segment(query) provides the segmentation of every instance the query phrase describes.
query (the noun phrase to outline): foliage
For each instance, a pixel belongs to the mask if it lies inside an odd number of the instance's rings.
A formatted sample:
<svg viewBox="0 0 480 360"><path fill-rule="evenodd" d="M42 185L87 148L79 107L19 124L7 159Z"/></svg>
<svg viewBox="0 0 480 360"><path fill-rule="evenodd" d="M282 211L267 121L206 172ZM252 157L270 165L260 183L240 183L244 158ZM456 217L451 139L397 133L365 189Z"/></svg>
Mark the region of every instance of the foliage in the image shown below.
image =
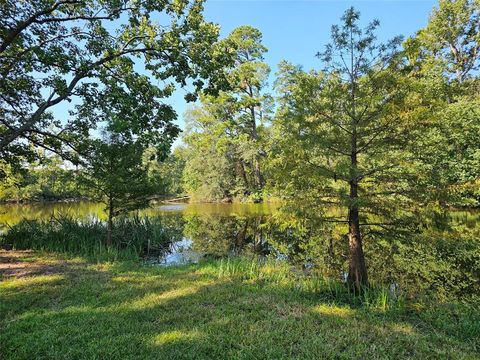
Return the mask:
<svg viewBox="0 0 480 360"><path fill-rule="evenodd" d="M480 91L477 72L480 56L480 29L478 25L480 14L480 4L476 1L457 0L453 1L440 1L438 7L434 9L427 26L403 44L409 72L415 83L410 92L410 109L408 113L415 125L412 130L417 140L417 156L423 167L417 171L425 176L418 179L426 189L425 193L443 205L477 206L479 202L471 186L480 178L478 162L478 146L475 139L479 130L478 102Z"/></svg>
<svg viewBox="0 0 480 360"><path fill-rule="evenodd" d="M418 172L422 174L419 181L427 191L423 195L430 195L430 200L435 200L442 204L450 204L464 206L479 206L479 198L472 189L480 177L480 149L477 144L477 138L480 131L480 98L478 93L472 93L472 97L459 97L455 102L447 103L440 107L430 119L428 124L420 124L414 131L423 133L422 137L418 136L416 146L421 149L416 155L422 165Z"/></svg>
<svg viewBox="0 0 480 360"><path fill-rule="evenodd" d="M101 120L90 116L70 117L64 121L54 116L54 106L72 101L93 113L92 102L98 98L105 99L123 93L128 95L117 111L123 111L127 121L132 121L130 128L135 133L135 115L153 112L167 124L176 116L170 106L161 104L161 99L170 96L176 84L183 86L191 80L194 92L203 88L213 91L222 81L221 64L228 62L229 54L216 43L219 30L217 26L204 20L202 16L202 1L193 0L132 2L124 0L90 1L47 0L18 2L14 0L6 0L1 2L0 37L0 91L2 95L0 101L0 153L6 162L20 166L24 160L31 160L30 144L34 144L77 161L78 152L82 152L82 143ZM192 92L185 96L189 100L196 98ZM157 21L158 17L165 20L161 26ZM157 80L162 80L164 86L159 86Z"/></svg>
<svg viewBox="0 0 480 360"><path fill-rule="evenodd" d="M223 91L216 97L205 95L200 97L201 104L187 113L188 125L184 140L187 145L186 152L187 158L185 172L185 181L188 191L199 199L214 200L230 199L236 197L243 198L252 193L261 194L265 181L262 166L262 159L265 154L265 141L266 131L264 127L270 116L272 99L265 91L270 68L263 61L263 55L267 50L262 43L262 35L258 30L249 26L243 26L234 30L225 41L235 50L235 66L226 70L230 88L228 91Z"/></svg>
<svg viewBox="0 0 480 360"><path fill-rule="evenodd" d="M143 162L144 148L140 141L125 141L121 136L114 134L107 134L104 139L93 142L87 166L84 172L83 184L95 198L105 204L108 217L107 245L112 243L112 234L113 218L131 211L147 207L155 189L148 176L148 170Z"/></svg>
<svg viewBox="0 0 480 360"><path fill-rule="evenodd" d="M345 12L341 26L332 26L332 41L319 56L325 68L319 72L312 71L308 73L287 63L282 64L277 85L281 94L280 107L273 126L272 167L276 172L275 183L289 199L294 199L302 209L311 208L306 217L329 223L348 224L349 249L349 279L357 284L367 282L361 242L367 227L392 226L396 216L391 201L406 201L409 190L408 174L409 156L404 151L408 129L401 116L405 94L409 85L398 75L400 38L395 38L386 44L377 44L375 32L379 22L375 21L362 30L358 27L359 13L352 8ZM343 209L337 216L329 216L326 212L332 207Z"/></svg>
<svg viewBox="0 0 480 360"><path fill-rule="evenodd" d="M407 40L405 45L409 59L418 70L425 71L432 69L439 71L448 77L453 77L460 83L468 79L479 66L480 40L480 2L476 0L440 0L438 6L434 8L427 26L419 31L415 36Z"/></svg>
<svg viewBox="0 0 480 360"><path fill-rule="evenodd" d="M144 154L146 166L147 166L150 180L156 189L155 192L156 195L181 195L185 194L183 179L183 174L185 166L185 149L182 147L175 147L165 160L159 159L154 148L146 149Z"/></svg>
<svg viewBox="0 0 480 360"><path fill-rule="evenodd" d="M275 84L277 103L268 92L269 66L263 61L266 50L260 30L243 25L218 42L218 27L202 19L202 1L49 0L16 2L7 0L0 5L4 17L0 19L0 147L0 198L59 198L85 193L107 204L107 223L54 218L46 223L23 221L3 234L1 242L22 249L37 249L82 255L95 260L136 259L184 237L193 240L192 250L209 255L209 262L189 267L161 270L120 263L92 268L58 286L23 289L21 281L7 281L7 305L0 304L8 319L2 325L2 351L11 357L119 357L198 357L315 358L320 353L328 357L362 358L374 356L364 334L374 334L374 348L388 357L474 358L479 350L478 304L480 288L480 235L468 215L457 223L446 207L480 205L480 76L480 3L476 0L439 0L426 27L404 42L400 36L382 45L376 40L377 20L360 29L359 13L350 7L339 24L332 27L331 41L319 55L323 69L306 71L300 66L281 61ZM192 214L155 220L117 217L147 206L152 195L192 194L194 200L231 202L235 198L259 203L272 193L285 200L281 211L272 217L228 216ZM187 100L200 100L186 115L185 147L169 150L179 132L175 110L163 100L175 91L175 85L188 86ZM90 331L81 331L81 347L65 349L61 338L56 344L43 328L47 326L63 336L79 318ZM72 100L66 120L54 116L55 105ZM68 297L87 294L86 304ZM62 162L50 154L57 153L72 163ZM101 346L97 346L98 335L107 336ZM160 26L154 22L158 15L166 22ZM30 162L29 172L16 172ZM104 330L90 329L93 320ZM33 343L23 334L35 332ZM292 342L284 343L286 328ZM48 149L40 157L38 147ZM107 243L101 236L107 230Z"/></svg>
<svg viewBox="0 0 480 360"><path fill-rule="evenodd" d="M231 131L233 126L229 117L230 110L229 105L225 101L225 96L220 95L213 103L208 103L206 99L202 107L190 111L187 115L188 126L184 140L186 144L186 161L184 173L184 180L187 191L194 197L209 201L226 199L242 191L237 189L241 184L235 176L235 159L238 155L234 146L229 138L224 136ZM219 113L218 118L211 115Z"/></svg>
<svg viewBox="0 0 480 360"><path fill-rule="evenodd" d="M24 220L10 228L8 232L1 237L1 243L11 245L15 249L32 249L53 252L57 252L82 256L94 261L136 260L148 253L163 253L168 247L173 238L171 233L159 218L122 217L116 220L112 235L112 244L106 245L103 239L107 230L105 222L94 220L76 220L70 217L53 217L47 221Z"/></svg>
<svg viewBox="0 0 480 360"><path fill-rule="evenodd" d="M78 171L71 168L66 168L61 160L55 156L51 156L33 165L25 171L18 172L13 170L10 164L4 163L2 167L5 175L0 188L0 201L52 201L72 199L78 199L85 195L82 191L78 183Z"/></svg>
<svg viewBox="0 0 480 360"><path fill-rule="evenodd" d="M478 232L457 224L453 229L442 231L435 229L429 229L420 234L412 234L409 239L395 239L387 241L366 242L366 256L369 261L371 271L376 274L376 282L380 284L391 283L412 297L428 296L444 301L452 299L462 299L466 301L477 300L480 289L480 256L478 236Z"/></svg>

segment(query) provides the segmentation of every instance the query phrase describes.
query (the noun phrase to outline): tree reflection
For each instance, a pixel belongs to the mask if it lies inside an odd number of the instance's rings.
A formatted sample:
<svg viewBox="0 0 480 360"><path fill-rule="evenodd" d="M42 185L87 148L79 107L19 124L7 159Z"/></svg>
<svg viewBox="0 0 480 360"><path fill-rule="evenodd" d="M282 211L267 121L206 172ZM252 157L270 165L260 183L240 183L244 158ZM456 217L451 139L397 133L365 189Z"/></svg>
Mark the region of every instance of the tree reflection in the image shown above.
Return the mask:
<svg viewBox="0 0 480 360"><path fill-rule="evenodd" d="M266 255L270 253L270 248L267 242L267 238L263 228L267 217L263 216L252 217L250 216L218 216L208 215L204 216L196 215L186 215L184 233L185 237L190 238L193 242L193 246L195 250L206 254L218 257L249 254Z"/></svg>

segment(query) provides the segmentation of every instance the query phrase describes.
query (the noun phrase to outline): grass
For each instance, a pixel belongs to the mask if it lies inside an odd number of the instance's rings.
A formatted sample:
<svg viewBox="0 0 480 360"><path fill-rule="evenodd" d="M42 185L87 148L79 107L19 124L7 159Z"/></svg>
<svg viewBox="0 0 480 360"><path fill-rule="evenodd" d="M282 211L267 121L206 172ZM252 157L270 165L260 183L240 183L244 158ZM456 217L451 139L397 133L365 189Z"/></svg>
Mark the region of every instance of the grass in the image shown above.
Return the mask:
<svg viewBox="0 0 480 360"><path fill-rule="evenodd" d="M3 261L3 277L0 281L0 359L9 359L407 359L478 359L480 350L480 311L475 305L447 304L414 304L392 299L387 291L372 291L364 298L352 297L341 285L302 277L284 265L269 261L265 262L238 260L211 261L193 265L167 268L143 265L137 262L90 263L81 258L65 260L62 256L36 252L0 252Z"/></svg>
<svg viewBox="0 0 480 360"><path fill-rule="evenodd" d="M165 251L164 249L174 237L168 227L161 223L160 218L134 217L127 218L123 217L115 219L112 237L113 242L112 246L106 246L107 227L106 223L93 219L79 220L66 216L61 217L52 217L46 221L24 220L10 228L8 232L0 236L0 244L7 244L18 250L32 249L37 250L57 252L68 254L79 255L96 262L118 260L135 260L148 253Z"/></svg>

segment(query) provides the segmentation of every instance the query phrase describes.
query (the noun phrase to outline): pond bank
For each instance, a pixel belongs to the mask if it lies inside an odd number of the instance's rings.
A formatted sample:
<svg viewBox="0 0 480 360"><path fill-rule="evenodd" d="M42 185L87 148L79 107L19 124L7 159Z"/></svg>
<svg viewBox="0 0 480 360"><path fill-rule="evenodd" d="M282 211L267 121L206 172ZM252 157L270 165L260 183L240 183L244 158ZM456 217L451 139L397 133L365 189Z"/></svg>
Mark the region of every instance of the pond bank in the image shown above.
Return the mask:
<svg viewBox="0 0 480 360"><path fill-rule="evenodd" d="M375 306L356 305L324 296L321 292L293 289L280 281L271 281L265 277L249 276L244 270L237 273L225 271L224 262L216 261L180 267L162 268L126 262L91 264L81 259L67 259L56 255L33 252L0 252L0 259L18 269L0 277L0 359L58 358L69 359L107 358L112 359L208 359L219 358L252 359L308 359L355 358L474 359L480 350L479 316L478 307L454 304L414 305L383 310Z"/></svg>

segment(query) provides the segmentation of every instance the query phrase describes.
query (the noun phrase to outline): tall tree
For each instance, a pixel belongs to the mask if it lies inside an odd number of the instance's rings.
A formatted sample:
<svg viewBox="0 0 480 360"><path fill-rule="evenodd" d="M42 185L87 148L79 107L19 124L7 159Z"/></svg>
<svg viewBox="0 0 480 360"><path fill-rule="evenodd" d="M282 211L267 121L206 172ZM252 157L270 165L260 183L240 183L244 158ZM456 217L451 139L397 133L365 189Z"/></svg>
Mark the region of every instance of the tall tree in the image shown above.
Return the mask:
<svg viewBox="0 0 480 360"><path fill-rule="evenodd" d="M245 185L241 183L241 179L236 178L235 167L236 161L242 161L237 148L237 140L239 135L234 120L235 109L230 96L222 92L216 97L212 98L204 96L200 97L202 105L187 111L187 126L184 140L186 144L186 163L184 173L184 180L187 190L194 197L209 201L215 201L227 199L237 196L241 196Z"/></svg>
<svg viewBox="0 0 480 360"><path fill-rule="evenodd" d="M410 59L418 66L430 68L437 67L448 76L453 76L460 84L474 71L479 69L480 63L480 0L440 0L438 6L434 8L429 20L428 25L406 41L405 46Z"/></svg>
<svg viewBox="0 0 480 360"><path fill-rule="evenodd" d="M273 167L278 167L275 183L282 189L284 194L293 193L306 202L306 207L312 207L308 216L319 217L320 222L345 224L348 237L348 282L358 288L368 283L368 278L362 243L366 228L381 228L389 226L396 210L387 204L389 200L402 198L405 194L405 170L403 165L407 160L402 151L402 144L406 138L406 129L399 114L404 95L396 66L401 38L397 37L386 44L379 44L374 33L380 22L374 21L363 30L358 25L359 13L350 7L342 17L342 26L332 26L331 43L327 45L325 51L318 54L324 65L324 71L306 73L299 68L286 63L282 64L277 85L280 95L280 107L274 123L274 136L272 149ZM346 214L328 211L332 208L346 209Z"/></svg>
<svg viewBox="0 0 480 360"><path fill-rule="evenodd" d="M411 89L410 97L418 99L409 114L415 119L418 144L423 150L416 153L423 166L424 182L437 190L430 192L441 205L470 203L474 199L463 198L461 188L470 188L480 177L478 162L479 151L476 139L480 126L479 109L479 96L480 92L478 73L480 62L480 2L468 0L442 0L433 10L427 25L404 43L407 64L416 86Z"/></svg>
<svg viewBox="0 0 480 360"><path fill-rule="evenodd" d="M266 51L261 34L258 30L249 26L243 26L234 30L225 41L232 49L234 65L226 70L229 88L216 96L201 95L201 104L188 112L188 125L185 139L190 155L186 167L186 177L191 191L215 197L225 198L237 196L247 196L253 193L258 194L262 191L265 181L261 162L265 155L264 144L265 125L271 112L271 97L265 92L266 84L270 69L263 61L263 55Z"/></svg>
<svg viewBox="0 0 480 360"><path fill-rule="evenodd" d="M250 26L241 26L233 31L229 37L236 49L235 66L230 75L230 83L232 87L232 96L236 99L236 103L239 112L237 121L238 125L244 128L244 132L249 136L252 143L253 153L252 163L255 183L256 188L260 190L264 187L264 178L260 164L263 151L260 144L258 129L259 124L265 121L264 117L268 116L270 96L265 91L270 70L269 66L263 62L263 56L267 49L262 43L262 35L260 31Z"/></svg>
<svg viewBox="0 0 480 360"><path fill-rule="evenodd" d="M18 162L18 155L31 155L29 148L30 142L68 157L70 151L75 152L90 129L95 127L96 121L90 122L78 118L56 117L53 110L56 105L69 102L82 103L92 96L108 82L116 81L119 87L131 88L131 92L142 92L142 88L131 84L139 81L155 83L147 78L163 80L164 87L157 87L157 96L162 97L170 96L176 84L185 85L191 80L195 91L202 88L213 89L215 83L210 80L220 77L222 73L217 65L226 58L227 53L215 45L219 30L217 26L203 20L201 0L150 0L144 1L114 0L46 0L25 1L5 0L0 3L0 118L0 156L11 163ZM194 93L187 93L186 98L190 100L194 99ZM163 24L158 24L158 19L163 19Z"/></svg>

